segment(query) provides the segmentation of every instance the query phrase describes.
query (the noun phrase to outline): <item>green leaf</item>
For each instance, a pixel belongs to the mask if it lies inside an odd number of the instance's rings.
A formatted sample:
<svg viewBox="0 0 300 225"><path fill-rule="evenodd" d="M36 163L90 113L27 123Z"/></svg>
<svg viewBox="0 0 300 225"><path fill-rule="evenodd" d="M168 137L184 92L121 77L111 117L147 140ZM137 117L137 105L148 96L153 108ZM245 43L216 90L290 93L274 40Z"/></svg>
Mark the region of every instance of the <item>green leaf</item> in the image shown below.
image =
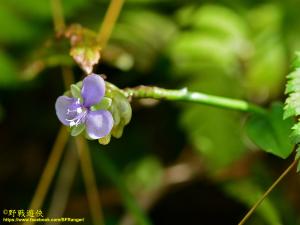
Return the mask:
<svg viewBox="0 0 300 225"><path fill-rule="evenodd" d="M300 156L300 148L298 145L296 152L295 160L298 160L297 171L298 172L300 172L300 160L299 162Z"/></svg>
<svg viewBox="0 0 300 225"><path fill-rule="evenodd" d="M292 129L291 138L292 142L295 144L299 143L300 141L300 123L296 123L291 129Z"/></svg>
<svg viewBox="0 0 300 225"><path fill-rule="evenodd" d="M272 106L270 111L268 115L258 115L256 114L251 116L247 122L246 127L247 132L250 138L256 145L266 152L271 153L282 158L286 158L292 153L293 149L292 142L290 136L290 130L293 124L293 120L289 119L283 120L283 109L281 104L275 102Z"/></svg>
<svg viewBox="0 0 300 225"><path fill-rule="evenodd" d="M73 126L71 129L71 136L77 136L85 129L85 125L84 124L80 124L77 126Z"/></svg>
<svg viewBox="0 0 300 225"><path fill-rule="evenodd" d="M284 111L284 118L288 118L298 116L300 115L300 53L298 52L294 55L296 56L293 64L294 70L287 77L288 80L286 86L285 93L289 95L288 96L285 102ZM297 119L297 123L292 127L292 130L291 137L294 144L298 144L300 141L300 123L299 119Z"/></svg>
<svg viewBox="0 0 300 225"><path fill-rule="evenodd" d="M18 72L16 68L17 66L15 61L4 51L3 52L0 48L0 87L4 87L13 86L18 82L18 75L17 77Z"/></svg>
<svg viewBox="0 0 300 225"><path fill-rule="evenodd" d="M289 94L287 100L286 98L285 105L284 110L285 110L284 114L284 118L286 118L294 116L299 116L300 114L300 67L296 67L300 65L300 54L296 52L296 57L294 63L294 68L295 68L287 77L288 81L287 81L285 93Z"/></svg>

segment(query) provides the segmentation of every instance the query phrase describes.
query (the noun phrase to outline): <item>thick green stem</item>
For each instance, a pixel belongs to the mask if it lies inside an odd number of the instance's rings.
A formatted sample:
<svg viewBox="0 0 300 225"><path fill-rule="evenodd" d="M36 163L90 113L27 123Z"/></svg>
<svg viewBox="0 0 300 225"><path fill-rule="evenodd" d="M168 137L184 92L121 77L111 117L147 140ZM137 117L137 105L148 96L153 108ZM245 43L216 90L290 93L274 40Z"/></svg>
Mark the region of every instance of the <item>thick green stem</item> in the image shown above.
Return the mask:
<svg viewBox="0 0 300 225"><path fill-rule="evenodd" d="M188 102L192 102L202 104L209 105L222 108L229 109L237 110L247 112L252 112L262 114L266 114L266 110L258 106L250 103L246 101L216 96L206 94L198 92L189 92L186 88L178 90L173 90L154 87L143 86L139 86L135 88L128 88L124 90L124 94L128 97L139 98L149 98L161 100L181 101Z"/></svg>

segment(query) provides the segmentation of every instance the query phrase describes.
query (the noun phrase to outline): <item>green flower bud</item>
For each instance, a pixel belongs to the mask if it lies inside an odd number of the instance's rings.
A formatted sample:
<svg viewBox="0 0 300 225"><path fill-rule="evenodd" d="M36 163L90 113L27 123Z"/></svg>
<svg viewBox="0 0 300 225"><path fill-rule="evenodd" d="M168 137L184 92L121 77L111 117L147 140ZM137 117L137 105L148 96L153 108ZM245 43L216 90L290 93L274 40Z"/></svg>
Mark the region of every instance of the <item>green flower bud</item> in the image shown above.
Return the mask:
<svg viewBox="0 0 300 225"><path fill-rule="evenodd" d="M112 114L114 120L114 124L113 128L111 132L111 135L116 138L120 138L122 136L125 125L126 125L130 122L132 115L132 111L131 106L128 99L126 98L120 89L110 83L106 82L106 96L109 97L112 101L111 105L108 109Z"/></svg>
<svg viewBox="0 0 300 225"><path fill-rule="evenodd" d="M109 143L111 139L111 134L108 135L102 138L98 139L98 142L103 145L105 145L109 144Z"/></svg>

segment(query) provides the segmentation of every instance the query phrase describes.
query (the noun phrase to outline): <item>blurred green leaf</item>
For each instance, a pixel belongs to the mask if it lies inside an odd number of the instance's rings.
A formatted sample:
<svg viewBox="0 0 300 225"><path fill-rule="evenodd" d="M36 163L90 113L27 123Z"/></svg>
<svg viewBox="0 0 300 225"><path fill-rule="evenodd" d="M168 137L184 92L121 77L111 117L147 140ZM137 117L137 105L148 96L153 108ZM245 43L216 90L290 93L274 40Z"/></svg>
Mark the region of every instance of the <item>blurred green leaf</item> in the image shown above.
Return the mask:
<svg viewBox="0 0 300 225"><path fill-rule="evenodd" d="M109 46L104 50L103 55L104 60L122 69L122 68L133 67L139 71L144 72L150 70L156 61L158 55L163 49L176 32L176 27L172 21L167 17L149 10L127 10L122 13L119 23L115 26Z"/></svg>
<svg viewBox="0 0 300 225"><path fill-rule="evenodd" d="M273 104L270 111L268 115L258 115L256 114L251 116L248 120L246 125L246 129L249 136L255 144L263 150L267 152L271 153L282 158L286 158L293 152L293 147L290 136L290 130L293 124L293 120L291 119L283 120L283 108L281 104Z"/></svg>
<svg viewBox="0 0 300 225"><path fill-rule="evenodd" d="M18 79L17 74L18 74L17 70L17 66L13 59L5 52L0 49L0 87L2 87L15 86L18 81Z"/></svg>
<svg viewBox="0 0 300 225"><path fill-rule="evenodd" d="M156 157L152 156L148 156L134 164L130 164L128 168L126 169L125 176L126 181L129 188L131 190L135 193L135 192L143 190L145 191L150 190L159 186L162 180L163 170L162 166L158 159Z"/></svg>
<svg viewBox="0 0 300 225"><path fill-rule="evenodd" d="M182 32L170 45L169 53L171 57L174 67L173 69L176 74L191 73L198 71L202 68L219 68L230 73L236 69L237 65L236 56L232 46L227 43L221 38L217 36L211 36L195 31L189 32Z"/></svg>
<svg viewBox="0 0 300 225"><path fill-rule="evenodd" d="M51 10L51 1L47 1L29 0L24 1L18 0L2 0L7 2L5 3L11 7L11 9L16 10L32 18L44 19L45 18L51 19L52 15Z"/></svg>
<svg viewBox="0 0 300 225"><path fill-rule="evenodd" d="M21 15L18 14L7 6L7 4L0 4L0 41L2 43L18 43L27 41L33 38L37 35L37 33L33 26L31 25L29 21L24 19Z"/></svg>
<svg viewBox="0 0 300 225"><path fill-rule="evenodd" d="M193 73L202 68L219 68L228 74L236 74L240 68L240 60L249 56L249 49L250 45L247 37L249 28L246 26L245 19L232 10L219 5L205 5L201 7L196 7L190 6L179 11L177 15L179 22L180 23L190 27L184 31L179 33L170 44L169 53L174 65L174 72L178 74L184 73Z"/></svg>
<svg viewBox="0 0 300 225"><path fill-rule="evenodd" d="M201 30L230 39L234 39L238 41L246 37L248 32L248 28L244 20L241 15L239 15L234 11L227 7L224 7L220 5L205 5L200 8L191 14L190 17L191 25Z"/></svg>
<svg viewBox="0 0 300 225"><path fill-rule="evenodd" d="M22 13L23 14L32 19L47 20L45 19L51 20L52 18L51 5L51 1L28 0L24 1L20 0L1 0L6 3L5 4L10 6L10 8L17 11ZM75 11L81 10L87 6L87 5L91 4L90 1L80 0L68 0L66 1L61 1L64 12L64 15L68 17L77 12Z"/></svg>
<svg viewBox="0 0 300 225"><path fill-rule="evenodd" d="M266 5L258 6L248 12L248 19L252 32L252 42L253 46L251 50L249 59L247 63L246 78L246 85L248 93L256 102L264 102L270 98L276 98L282 91L280 88L284 80L285 71L286 71L287 60L284 43L281 36L280 30L280 26L282 22L282 13L280 9L273 4L268 4Z"/></svg>
<svg viewBox="0 0 300 225"><path fill-rule="evenodd" d="M126 208L132 215L135 219L136 220L136 224L143 225L150 225L152 224L139 205L137 201L133 196L131 192L128 189L126 183L118 170L118 169L114 163L107 155L104 151L99 150L99 145L97 145L97 148L93 149L96 151L92 151L93 157L92 157L97 163L94 164L96 168L100 171L111 180L111 181L116 187L120 193L121 197Z"/></svg>
<svg viewBox="0 0 300 225"><path fill-rule="evenodd" d="M183 31L178 33L170 43L167 53L170 57L172 64L171 72L185 79L185 85L191 90L233 97L240 97L242 93L240 88L241 83L237 78L240 73L240 58L245 57L248 53L247 27L243 18L234 11L222 6L216 5L205 5L201 7L194 7L192 6L178 12L177 16L179 23L188 27ZM186 132L191 143L204 159L205 163L211 171L215 171L228 165L239 158L245 151L244 144L242 138L241 126L237 121L241 119L238 113L201 106L191 105L183 109L181 123Z"/></svg>
<svg viewBox="0 0 300 225"><path fill-rule="evenodd" d="M205 106L193 105L189 105L188 107L184 107L181 119L181 123L187 135L190 142L203 160L208 169L214 172L229 165L230 164L241 157L245 150L244 144L242 140L242 135L243 135L241 123L238 122L241 118L239 113ZM226 96L239 96L238 86L234 78L223 74L219 71L203 71L199 77L190 80L187 84L189 89L194 91L205 90L205 92Z"/></svg>
<svg viewBox="0 0 300 225"><path fill-rule="evenodd" d="M69 54L69 45L67 40L57 39L53 37L45 40L39 45L32 48L30 52L23 56L22 55L22 59L20 75L23 80L29 80L33 79L43 71L51 67L64 66L68 66L70 67L74 65L72 58Z"/></svg>

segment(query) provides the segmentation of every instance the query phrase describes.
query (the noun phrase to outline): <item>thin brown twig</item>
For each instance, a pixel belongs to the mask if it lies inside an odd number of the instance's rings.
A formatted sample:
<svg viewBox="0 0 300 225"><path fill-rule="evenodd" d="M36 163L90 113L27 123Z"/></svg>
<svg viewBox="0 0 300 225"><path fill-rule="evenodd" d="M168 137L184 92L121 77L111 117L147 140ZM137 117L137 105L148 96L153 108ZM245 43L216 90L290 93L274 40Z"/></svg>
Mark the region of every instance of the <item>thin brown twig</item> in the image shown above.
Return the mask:
<svg viewBox="0 0 300 225"><path fill-rule="evenodd" d="M268 189L258 200L247 213L238 224L239 225L243 225L250 217L258 207L270 193L284 177L290 172L297 163L297 160L294 160L289 166L277 179Z"/></svg>
<svg viewBox="0 0 300 225"><path fill-rule="evenodd" d="M75 141L77 148L80 160L83 177L86 188L88 201L92 216L92 217L94 224L103 225L104 223L102 209L98 193L95 176L93 171L91 159L87 142L86 141L82 136L76 136Z"/></svg>

